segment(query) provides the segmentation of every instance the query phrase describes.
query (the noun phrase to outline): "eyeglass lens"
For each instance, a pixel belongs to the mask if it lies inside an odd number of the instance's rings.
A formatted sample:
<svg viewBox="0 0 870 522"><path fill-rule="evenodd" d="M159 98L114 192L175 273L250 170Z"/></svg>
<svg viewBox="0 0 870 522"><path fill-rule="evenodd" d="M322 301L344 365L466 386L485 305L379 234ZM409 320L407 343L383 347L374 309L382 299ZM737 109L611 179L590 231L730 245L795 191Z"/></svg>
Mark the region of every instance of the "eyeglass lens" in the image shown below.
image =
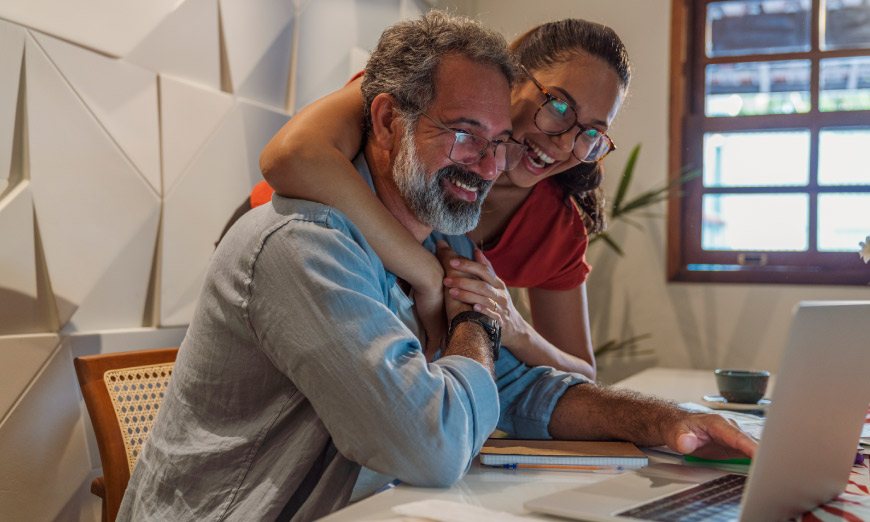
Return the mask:
<svg viewBox="0 0 870 522"><path fill-rule="evenodd" d="M489 140L467 133L457 132L455 141L448 158L457 163L467 165L475 163L482 158L490 144ZM518 163L526 147L519 144L506 142L492 143L496 167L499 171L512 170Z"/></svg>
<svg viewBox="0 0 870 522"><path fill-rule="evenodd" d="M556 98L549 98L535 115L535 122L539 129L547 134L556 135L570 131L577 121L576 111L566 101ZM603 133L593 128L581 128L575 137L574 148L574 154L580 161L593 162L598 160L605 156L610 150L610 141Z"/></svg>

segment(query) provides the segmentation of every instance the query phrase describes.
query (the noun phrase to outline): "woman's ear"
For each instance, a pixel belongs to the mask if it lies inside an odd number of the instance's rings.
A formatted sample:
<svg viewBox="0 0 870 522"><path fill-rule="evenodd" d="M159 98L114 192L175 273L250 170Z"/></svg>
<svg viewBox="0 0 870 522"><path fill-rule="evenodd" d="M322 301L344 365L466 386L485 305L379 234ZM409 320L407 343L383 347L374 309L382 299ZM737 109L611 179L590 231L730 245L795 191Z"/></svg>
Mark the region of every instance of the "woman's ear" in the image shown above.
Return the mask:
<svg viewBox="0 0 870 522"><path fill-rule="evenodd" d="M375 97L371 104L372 126L372 133L376 142L381 149L388 150L393 150L401 133L399 127L401 123L396 110L396 101L390 94L382 93Z"/></svg>

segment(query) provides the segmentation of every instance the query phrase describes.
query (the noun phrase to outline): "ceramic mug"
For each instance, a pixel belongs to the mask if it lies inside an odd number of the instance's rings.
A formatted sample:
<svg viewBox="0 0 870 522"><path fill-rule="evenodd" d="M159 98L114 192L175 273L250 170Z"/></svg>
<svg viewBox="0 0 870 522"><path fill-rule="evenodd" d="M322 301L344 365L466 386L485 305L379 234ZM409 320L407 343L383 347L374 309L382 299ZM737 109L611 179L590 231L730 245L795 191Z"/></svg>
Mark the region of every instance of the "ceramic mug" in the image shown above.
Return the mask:
<svg viewBox="0 0 870 522"><path fill-rule="evenodd" d="M764 396L770 375L769 371L755 370L715 369L716 380L720 395L728 402L754 404L759 402Z"/></svg>

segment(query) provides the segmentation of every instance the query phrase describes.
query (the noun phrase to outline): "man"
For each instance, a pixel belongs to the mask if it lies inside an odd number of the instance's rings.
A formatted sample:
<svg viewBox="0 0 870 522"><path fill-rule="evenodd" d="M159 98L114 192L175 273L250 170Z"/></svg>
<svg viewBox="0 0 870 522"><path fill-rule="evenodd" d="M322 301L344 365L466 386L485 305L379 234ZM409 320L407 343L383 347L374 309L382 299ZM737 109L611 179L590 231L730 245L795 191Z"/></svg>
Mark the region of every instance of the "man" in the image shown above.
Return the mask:
<svg viewBox="0 0 870 522"><path fill-rule="evenodd" d="M488 435L497 427L523 438L621 438L693 451L697 445L711 453L752 453L754 443L720 417L691 415L666 404L600 389L581 376L521 364L506 351L498 359L497 329L467 306L446 296L446 314L453 324L440 358L427 363L416 335L412 303L351 222L329 206L275 196L272 202L249 213L230 230L217 249L159 416L131 478L118 520L311 520L344 506L355 492L367 492L393 478L421 486L447 486L461 477ZM363 90L368 129L368 142L354 163L391 213L421 242L436 228L453 233L473 228L492 178L517 159L510 143L510 87L515 73L503 39L471 22L434 12L417 21L400 23L385 32L366 69ZM471 247L461 236L449 239L466 254ZM455 254L442 242L438 254L444 260Z"/></svg>

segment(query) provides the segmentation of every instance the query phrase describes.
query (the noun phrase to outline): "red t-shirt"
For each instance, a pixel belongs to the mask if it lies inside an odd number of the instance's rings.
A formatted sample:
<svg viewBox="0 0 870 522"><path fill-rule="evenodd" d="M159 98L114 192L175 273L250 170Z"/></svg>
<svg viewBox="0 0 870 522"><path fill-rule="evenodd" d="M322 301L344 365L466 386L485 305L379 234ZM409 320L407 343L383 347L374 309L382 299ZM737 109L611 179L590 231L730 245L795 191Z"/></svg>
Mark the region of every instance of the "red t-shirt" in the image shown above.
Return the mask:
<svg viewBox="0 0 870 522"><path fill-rule="evenodd" d="M580 214L573 204L565 205L561 188L550 178L537 184L523 204L511 219L498 243L491 249L483 252L492 264L496 274L509 286L550 290L567 290L575 288L585 281L591 268L584 257L588 246L588 236Z"/></svg>

